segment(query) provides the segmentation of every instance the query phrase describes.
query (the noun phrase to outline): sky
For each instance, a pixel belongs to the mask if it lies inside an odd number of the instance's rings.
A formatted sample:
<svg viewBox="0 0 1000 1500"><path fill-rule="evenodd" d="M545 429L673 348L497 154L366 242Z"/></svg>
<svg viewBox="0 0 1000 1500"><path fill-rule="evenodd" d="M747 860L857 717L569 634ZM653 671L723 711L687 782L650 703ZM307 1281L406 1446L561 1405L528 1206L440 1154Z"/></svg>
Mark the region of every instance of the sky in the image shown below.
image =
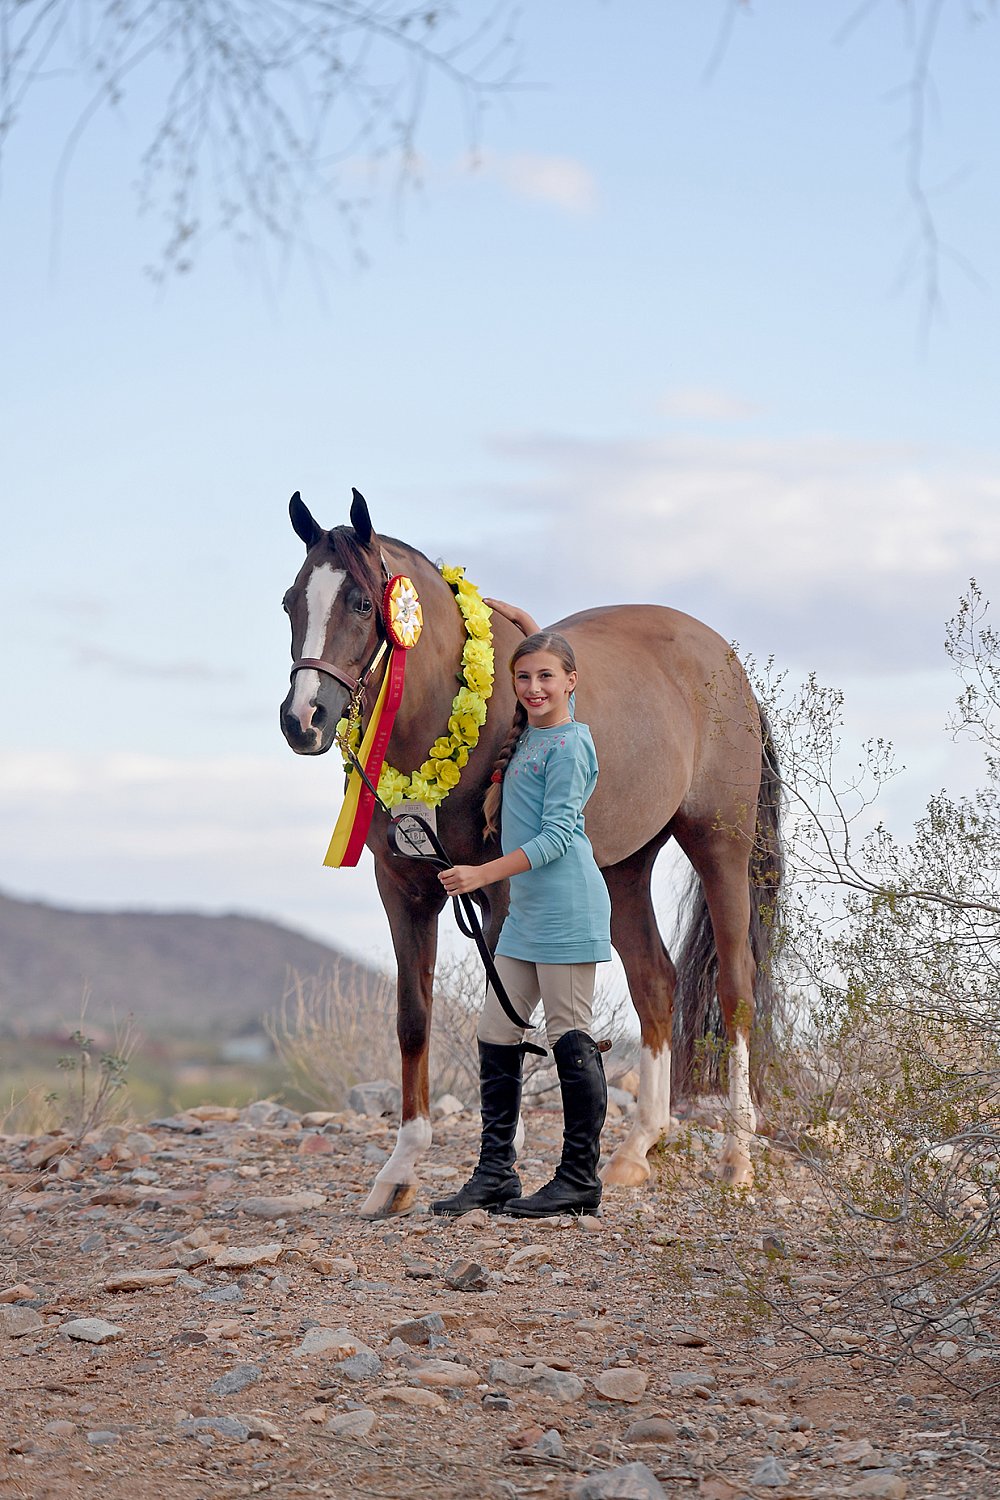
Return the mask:
<svg viewBox="0 0 1000 1500"><path fill-rule="evenodd" d="M331 197L317 201L295 249L209 235L186 275L151 278L166 231L161 206L140 214L135 187L166 77L162 58L130 82L115 112L94 115L63 172L63 152L92 87L54 64L23 98L0 178L0 447L5 537L0 553L0 891L74 907L241 912L274 918L371 960L390 963L390 943L367 854L355 872L321 867L343 788L338 760L295 758L277 729L290 663L281 599L302 561L286 508L297 489L326 527L346 521L352 485L366 494L375 526L467 571L486 593L515 600L545 620L600 602L662 602L692 612L756 657L845 690L849 736L888 735L907 766L879 811L904 829L932 791L968 770L943 728L956 687L942 648L944 628L972 574L990 596L1000 560L998 93L1000 18L945 5L931 50L922 171L940 244L940 305L930 310L907 177L915 46L929 4L770 1L739 7L723 47L726 0L534 1L517 16L511 80L488 99L475 138L460 100L443 79L429 89L416 141L419 187L401 192L394 163L347 154L338 192L370 200L353 243Z"/></svg>

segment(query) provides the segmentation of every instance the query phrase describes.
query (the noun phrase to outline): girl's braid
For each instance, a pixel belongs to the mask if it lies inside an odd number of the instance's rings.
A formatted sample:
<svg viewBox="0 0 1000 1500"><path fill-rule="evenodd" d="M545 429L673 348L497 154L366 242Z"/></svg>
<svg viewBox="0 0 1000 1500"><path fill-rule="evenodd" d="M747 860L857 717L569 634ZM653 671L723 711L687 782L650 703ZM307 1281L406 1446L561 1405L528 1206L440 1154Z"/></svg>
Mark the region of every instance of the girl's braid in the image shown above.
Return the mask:
<svg viewBox="0 0 1000 1500"><path fill-rule="evenodd" d="M511 728L501 747L494 765L490 784L485 797L483 810L485 818L484 840L498 835L502 797L502 785L507 766L515 750L517 743L527 724L527 714L522 704L518 703Z"/></svg>

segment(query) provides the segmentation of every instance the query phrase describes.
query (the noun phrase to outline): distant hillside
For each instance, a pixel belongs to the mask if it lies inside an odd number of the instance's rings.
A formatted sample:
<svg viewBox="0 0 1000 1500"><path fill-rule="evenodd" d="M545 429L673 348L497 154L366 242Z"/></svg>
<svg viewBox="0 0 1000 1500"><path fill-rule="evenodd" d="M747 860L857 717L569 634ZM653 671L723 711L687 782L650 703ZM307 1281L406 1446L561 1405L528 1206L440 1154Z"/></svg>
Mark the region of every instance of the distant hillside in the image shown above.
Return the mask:
<svg viewBox="0 0 1000 1500"><path fill-rule="evenodd" d="M231 1036L252 1025L281 1000L289 968L309 977L338 963L362 971L361 967L329 947L268 921L238 916L206 916L178 913L72 911L0 895L0 1030L23 1033L77 1021L84 987L91 991L86 1017L93 1026L132 1013L147 1031L201 1031Z"/></svg>

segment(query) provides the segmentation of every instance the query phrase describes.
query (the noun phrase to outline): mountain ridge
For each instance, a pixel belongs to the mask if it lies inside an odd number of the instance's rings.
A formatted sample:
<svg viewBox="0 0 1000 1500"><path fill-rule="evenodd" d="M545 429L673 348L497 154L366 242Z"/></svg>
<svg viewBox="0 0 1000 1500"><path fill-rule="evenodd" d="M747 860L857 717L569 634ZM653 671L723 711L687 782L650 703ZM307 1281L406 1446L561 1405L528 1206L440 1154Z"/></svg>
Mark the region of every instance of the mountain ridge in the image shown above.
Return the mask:
<svg viewBox="0 0 1000 1500"><path fill-rule="evenodd" d="M262 1015L279 1005L292 972L307 976L338 968L342 977L371 975L365 965L332 947L265 918L237 914L208 915L192 912L158 912L140 909L101 911L65 908L0 892L0 1030L23 1035L78 1022L85 993L88 1025L105 1024L132 1014L147 1032L200 1032L230 1036L259 1026Z"/></svg>

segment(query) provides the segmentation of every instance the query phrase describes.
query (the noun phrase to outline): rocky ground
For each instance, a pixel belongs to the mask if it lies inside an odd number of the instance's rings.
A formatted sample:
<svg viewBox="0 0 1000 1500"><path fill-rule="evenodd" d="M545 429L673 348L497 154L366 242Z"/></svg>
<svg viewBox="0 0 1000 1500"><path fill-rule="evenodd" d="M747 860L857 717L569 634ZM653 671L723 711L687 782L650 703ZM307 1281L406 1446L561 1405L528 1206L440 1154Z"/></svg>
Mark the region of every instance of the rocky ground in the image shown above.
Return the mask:
<svg viewBox="0 0 1000 1500"><path fill-rule="evenodd" d="M395 1135L392 1121L352 1112L301 1117L264 1101L239 1112L211 1106L137 1130L114 1126L74 1148L66 1138L0 1138L0 1496L31 1500L200 1500L204 1497L513 1497L739 1500L845 1497L987 1500L1000 1494L996 1401L967 1391L1000 1378L1000 1322L995 1305L956 1325L918 1360L900 1360L898 1335L859 1301L851 1271L832 1252L822 1205L790 1158L773 1163L752 1200L737 1203L706 1180L716 1137L700 1130L660 1157L645 1189L608 1192L600 1218L529 1223L475 1213L453 1222L431 1218L426 1203L464 1178L476 1152L477 1120L463 1110L438 1119L417 1206L404 1218L370 1224L356 1212ZM533 1108L522 1169L528 1188L547 1177L558 1152L560 1115ZM604 1142L610 1148L626 1131L626 1113L613 1110Z"/></svg>

